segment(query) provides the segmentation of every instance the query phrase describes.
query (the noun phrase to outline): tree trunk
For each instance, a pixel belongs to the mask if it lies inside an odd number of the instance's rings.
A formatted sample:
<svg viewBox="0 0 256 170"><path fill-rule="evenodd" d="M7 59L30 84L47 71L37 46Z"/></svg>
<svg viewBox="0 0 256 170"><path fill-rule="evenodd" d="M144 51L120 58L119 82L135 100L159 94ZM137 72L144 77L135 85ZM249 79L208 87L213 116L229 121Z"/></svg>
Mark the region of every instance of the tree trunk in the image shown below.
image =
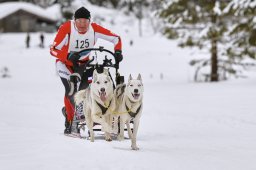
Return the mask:
<svg viewBox="0 0 256 170"><path fill-rule="evenodd" d="M217 34L215 28L212 33L211 42L211 72L210 81L212 82L217 81L219 80L218 71L218 56L217 51L218 53L217 46ZM217 24L216 23L216 19L218 17L214 14L213 13L212 20L213 25Z"/></svg>
<svg viewBox="0 0 256 170"><path fill-rule="evenodd" d="M139 23L138 21L139 27L138 25L139 29L139 36L142 37L142 20L143 19L139 18Z"/></svg>
<svg viewBox="0 0 256 170"><path fill-rule="evenodd" d="M142 20L143 16L142 11L142 1L139 1L139 11L138 15L139 23L139 36L142 37Z"/></svg>
<svg viewBox="0 0 256 170"><path fill-rule="evenodd" d="M130 0L128 4L128 8L130 12L133 12L133 5L132 0Z"/></svg>
<svg viewBox="0 0 256 170"><path fill-rule="evenodd" d="M215 38L211 40L212 49L211 50L211 79L212 83L214 81L218 81L218 64L217 49L217 42Z"/></svg>

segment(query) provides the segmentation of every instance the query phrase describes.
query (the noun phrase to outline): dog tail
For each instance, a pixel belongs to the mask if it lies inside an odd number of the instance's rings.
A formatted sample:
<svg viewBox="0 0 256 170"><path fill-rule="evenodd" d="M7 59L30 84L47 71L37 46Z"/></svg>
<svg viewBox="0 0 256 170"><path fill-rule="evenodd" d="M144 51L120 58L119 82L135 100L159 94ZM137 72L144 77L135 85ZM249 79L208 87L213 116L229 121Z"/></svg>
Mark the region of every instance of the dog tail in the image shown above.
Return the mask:
<svg viewBox="0 0 256 170"><path fill-rule="evenodd" d="M86 96L86 90L81 90L77 92L76 92L74 96L75 105L76 104L78 104L85 100Z"/></svg>

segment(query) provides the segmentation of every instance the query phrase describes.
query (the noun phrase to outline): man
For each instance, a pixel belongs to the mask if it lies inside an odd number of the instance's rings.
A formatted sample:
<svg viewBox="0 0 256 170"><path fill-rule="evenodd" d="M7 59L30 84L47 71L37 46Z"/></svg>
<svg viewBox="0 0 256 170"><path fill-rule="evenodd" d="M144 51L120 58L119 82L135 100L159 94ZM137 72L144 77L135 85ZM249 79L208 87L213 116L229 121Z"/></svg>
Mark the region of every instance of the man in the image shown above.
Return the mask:
<svg viewBox="0 0 256 170"><path fill-rule="evenodd" d="M28 31L26 38L26 47L29 48L30 46L30 35Z"/></svg>
<svg viewBox="0 0 256 170"><path fill-rule="evenodd" d="M68 94L70 90L70 85L69 80L70 76L76 69L76 67L88 61L89 57L89 52L78 56L78 52L84 49L93 48L98 38L103 39L110 42L114 44L115 55L117 62L121 62L123 58L122 53L122 49L121 38L117 35L106 29L101 26L91 22L91 16L89 11L86 8L82 7L75 12L74 16L74 20L67 21L67 22L60 26L56 36L53 44L50 50L51 55L57 58L56 62L56 66L58 73L65 88L65 94L64 101L66 113L66 118L64 134L69 134L74 131L74 125L72 128L72 123L75 111L74 103L72 97L74 96Z"/></svg>
<svg viewBox="0 0 256 170"><path fill-rule="evenodd" d="M40 48L44 48L44 34L42 32L40 35L40 46L39 44Z"/></svg>

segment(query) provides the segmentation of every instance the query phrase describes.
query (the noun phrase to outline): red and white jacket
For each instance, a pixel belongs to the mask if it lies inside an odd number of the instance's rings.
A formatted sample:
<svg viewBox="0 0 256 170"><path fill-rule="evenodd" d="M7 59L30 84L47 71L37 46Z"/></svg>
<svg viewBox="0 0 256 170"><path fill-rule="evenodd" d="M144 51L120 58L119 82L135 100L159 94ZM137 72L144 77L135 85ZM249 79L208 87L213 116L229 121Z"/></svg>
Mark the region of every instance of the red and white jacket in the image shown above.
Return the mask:
<svg viewBox="0 0 256 170"><path fill-rule="evenodd" d="M51 55L56 57L58 59L64 63L69 66L73 66L72 62L69 61L67 57L70 52L78 52L84 49L91 48L93 48L98 38L111 42L114 44L114 50L120 50L122 49L121 38L117 35L99 25L95 23L91 23L87 32L83 34L79 33L75 25L75 24L74 20L71 20L61 25L58 31L54 40L54 42L50 49L50 51ZM88 55L86 56L82 56L79 61L83 61L88 60Z"/></svg>

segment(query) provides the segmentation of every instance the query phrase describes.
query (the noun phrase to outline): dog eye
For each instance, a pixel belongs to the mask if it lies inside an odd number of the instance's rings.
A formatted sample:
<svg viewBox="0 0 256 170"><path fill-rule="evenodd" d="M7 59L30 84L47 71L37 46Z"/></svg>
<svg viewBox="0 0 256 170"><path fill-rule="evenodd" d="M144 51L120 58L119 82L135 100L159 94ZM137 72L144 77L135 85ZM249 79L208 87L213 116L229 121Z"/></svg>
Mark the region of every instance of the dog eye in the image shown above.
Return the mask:
<svg viewBox="0 0 256 170"><path fill-rule="evenodd" d="M103 82L106 84L109 82L107 81Z"/></svg>
<svg viewBox="0 0 256 170"><path fill-rule="evenodd" d="M95 83L100 84L100 82L98 81Z"/></svg>
<svg viewBox="0 0 256 170"><path fill-rule="evenodd" d="M141 84L137 85L140 87L141 87Z"/></svg>
<svg viewBox="0 0 256 170"><path fill-rule="evenodd" d="M134 87L132 86L134 85L130 84L131 87Z"/></svg>

